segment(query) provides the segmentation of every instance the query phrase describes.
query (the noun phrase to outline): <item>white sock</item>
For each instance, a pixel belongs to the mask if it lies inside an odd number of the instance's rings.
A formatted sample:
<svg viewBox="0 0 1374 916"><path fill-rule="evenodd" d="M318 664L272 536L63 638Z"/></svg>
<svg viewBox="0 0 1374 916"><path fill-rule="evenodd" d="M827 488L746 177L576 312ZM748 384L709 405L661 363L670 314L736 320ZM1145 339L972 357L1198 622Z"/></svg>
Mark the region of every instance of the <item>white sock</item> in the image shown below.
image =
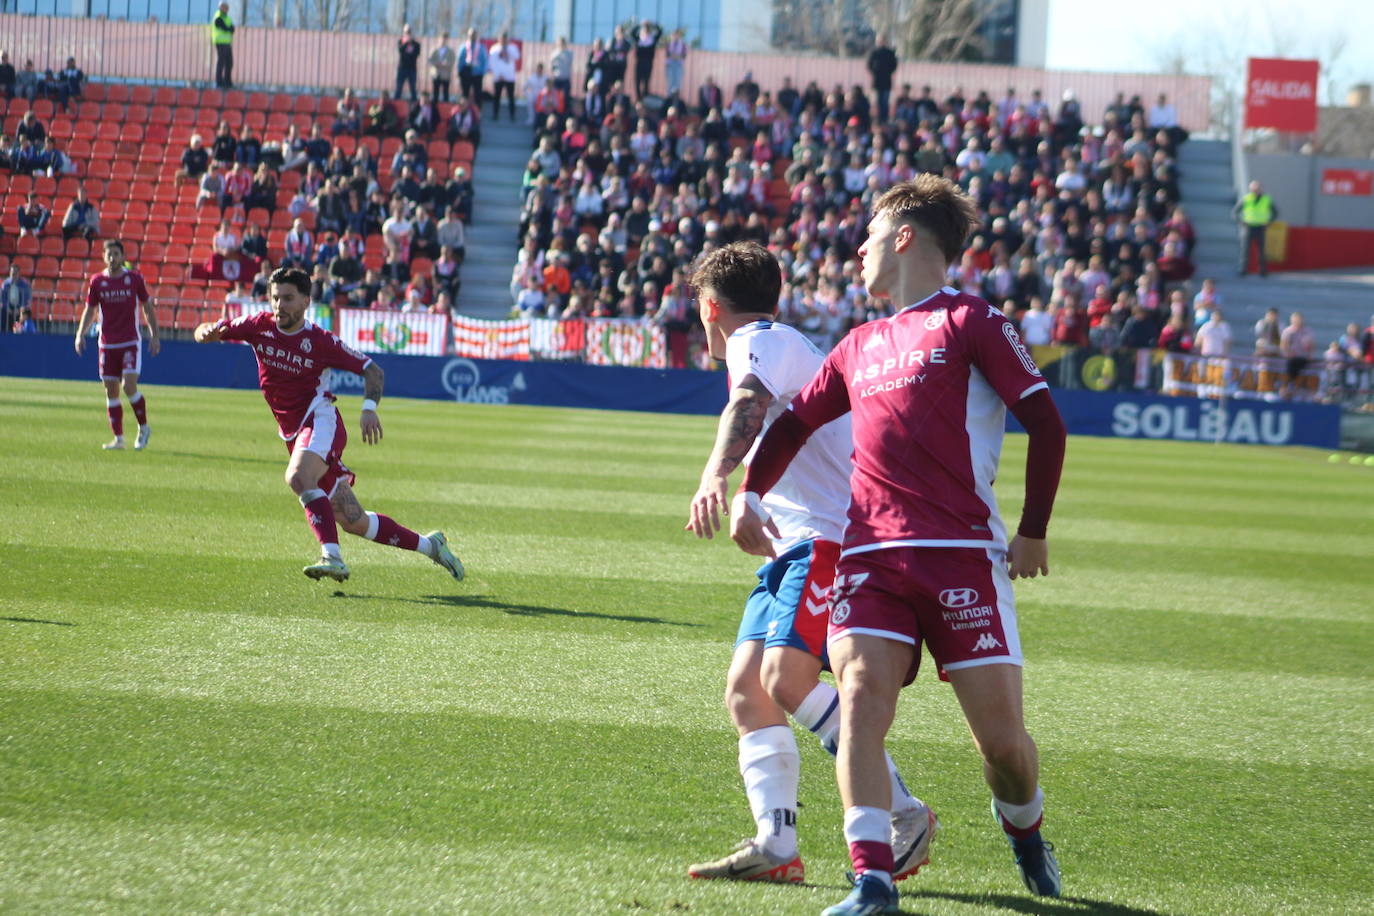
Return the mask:
<svg viewBox="0 0 1374 916"><path fill-rule="evenodd" d="M796 815L800 760L794 737L789 726L768 726L743 735L739 740L739 765L747 796L757 827L756 842L771 855L790 858L797 852Z"/></svg>
<svg viewBox="0 0 1374 916"><path fill-rule="evenodd" d="M868 841L886 844L891 841L891 812L886 809L868 806L851 806L844 811L844 836L847 843ZM883 880L889 888L894 887L890 871L868 870L863 874L875 876Z"/></svg>
<svg viewBox="0 0 1374 916"><path fill-rule="evenodd" d="M1042 789L1037 785L1035 794L1031 801L1022 805L1016 805L994 798L994 802L1003 819L1014 827L1023 830L1032 828L1042 819L1044 797Z"/></svg>
<svg viewBox="0 0 1374 916"><path fill-rule="evenodd" d="M428 557L433 558L435 555L435 549L431 540L426 535L418 535L417 551Z"/></svg>
<svg viewBox="0 0 1374 916"><path fill-rule="evenodd" d="M322 550L324 555L335 559L342 559L339 545L336 543L326 543L322 545Z"/></svg>
<svg viewBox="0 0 1374 916"><path fill-rule="evenodd" d="M793 714L794 720L811 730L817 737L824 749L832 755L836 754L840 719L838 691L832 686L821 681L806 697ZM895 763L890 756L885 754L892 790L892 810L903 811L919 805L919 800L909 792L900 775Z"/></svg>

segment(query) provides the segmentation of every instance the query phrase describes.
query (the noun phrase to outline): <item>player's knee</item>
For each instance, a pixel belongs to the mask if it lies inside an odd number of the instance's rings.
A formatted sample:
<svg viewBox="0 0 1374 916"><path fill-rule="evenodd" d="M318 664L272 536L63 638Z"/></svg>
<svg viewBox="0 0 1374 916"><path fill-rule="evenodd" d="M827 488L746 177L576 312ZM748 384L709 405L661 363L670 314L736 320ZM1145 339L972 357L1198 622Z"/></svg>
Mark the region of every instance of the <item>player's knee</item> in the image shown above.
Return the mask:
<svg viewBox="0 0 1374 916"><path fill-rule="evenodd" d="M137 381L131 377L126 377L123 382L123 389L126 395L133 397L137 392Z"/></svg>
<svg viewBox="0 0 1374 916"><path fill-rule="evenodd" d="M1007 729L979 737L978 748L983 758L993 769L1006 773L1018 773L1032 767L1035 757L1035 745L1028 733L1020 729Z"/></svg>
<svg viewBox="0 0 1374 916"><path fill-rule="evenodd" d="M765 656L760 673L760 678L764 690L771 699L786 710L796 710L815 686L815 679L800 676L795 672L789 671L786 666Z"/></svg>
<svg viewBox="0 0 1374 916"><path fill-rule="evenodd" d="M284 479L288 487L294 492L298 494L310 488L314 485L300 469L294 466L289 466L285 472Z"/></svg>

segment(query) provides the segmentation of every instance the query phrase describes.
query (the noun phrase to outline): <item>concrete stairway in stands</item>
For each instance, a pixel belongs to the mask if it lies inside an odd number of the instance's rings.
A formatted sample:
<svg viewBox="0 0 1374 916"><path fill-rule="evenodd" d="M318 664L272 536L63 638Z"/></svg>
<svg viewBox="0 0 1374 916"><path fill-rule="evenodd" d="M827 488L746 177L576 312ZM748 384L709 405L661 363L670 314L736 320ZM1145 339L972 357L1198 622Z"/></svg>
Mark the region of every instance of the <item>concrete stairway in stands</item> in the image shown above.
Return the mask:
<svg viewBox="0 0 1374 916"><path fill-rule="evenodd" d="M1197 239L1193 258L1198 266L1198 277L1214 277L1220 280L1228 275L1233 276L1238 255L1238 240L1236 224L1229 214L1235 198L1229 141L1191 138L1180 149L1178 163L1182 201L1193 223Z"/></svg>
<svg viewBox="0 0 1374 916"><path fill-rule="evenodd" d="M509 285L517 248L520 204L519 188L531 150L532 128L524 123L525 111L518 109L515 124L508 120L503 109L501 121L492 122L489 107L483 113L482 135L474 163L475 197L472 222L467 228L465 261L462 270L462 286L457 303L461 314L484 318L505 318L513 305Z"/></svg>

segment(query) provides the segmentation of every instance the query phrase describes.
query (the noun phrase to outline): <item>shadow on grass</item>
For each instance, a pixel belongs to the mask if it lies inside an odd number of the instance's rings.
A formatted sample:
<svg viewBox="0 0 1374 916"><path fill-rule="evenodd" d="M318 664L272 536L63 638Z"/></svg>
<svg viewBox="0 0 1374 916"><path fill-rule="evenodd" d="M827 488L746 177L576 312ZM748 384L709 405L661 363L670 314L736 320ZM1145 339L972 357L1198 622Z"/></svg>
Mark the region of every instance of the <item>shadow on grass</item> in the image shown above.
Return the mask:
<svg viewBox="0 0 1374 916"><path fill-rule="evenodd" d="M1019 895L962 893L931 891L919 891L901 896L902 913L914 916L924 911L919 908L922 900L943 900L987 907L993 907L1015 913L1035 914L1035 916L1167 916L1163 912L1079 897L1045 898Z"/></svg>
<svg viewBox="0 0 1374 916"><path fill-rule="evenodd" d="M231 456L219 454L213 454L179 451L160 452L173 457L212 460L216 462L227 462L270 465L284 468L286 461L282 460L241 456Z"/></svg>
<svg viewBox="0 0 1374 916"><path fill-rule="evenodd" d="M0 617L0 621L6 622L25 623L49 625L65 627L74 627L76 624L68 622L20 617Z"/></svg>
<svg viewBox="0 0 1374 916"><path fill-rule="evenodd" d="M625 622L654 624L679 627L701 627L701 624L677 621L648 616L612 614L588 611L580 611L536 605L515 604L480 595L428 595L412 598L405 597L353 594L335 591L333 597L340 598L406 602L432 606L466 607L495 609L511 615L526 616L559 616L583 619L598 619Z"/></svg>

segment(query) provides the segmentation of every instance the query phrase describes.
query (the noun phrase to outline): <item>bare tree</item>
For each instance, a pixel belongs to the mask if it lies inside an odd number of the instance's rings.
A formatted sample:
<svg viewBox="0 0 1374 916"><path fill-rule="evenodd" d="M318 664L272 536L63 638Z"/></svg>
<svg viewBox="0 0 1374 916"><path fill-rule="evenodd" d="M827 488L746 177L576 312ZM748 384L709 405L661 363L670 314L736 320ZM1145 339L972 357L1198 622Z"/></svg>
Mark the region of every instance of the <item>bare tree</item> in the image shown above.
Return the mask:
<svg viewBox="0 0 1374 916"><path fill-rule="evenodd" d="M366 0L295 0L295 13L298 24L301 28L335 31L366 28Z"/></svg>
<svg viewBox="0 0 1374 916"><path fill-rule="evenodd" d="M986 0L864 0L865 16L874 33L883 33L889 36L895 50L904 58L944 62L982 59L986 51L981 30L986 18Z"/></svg>

